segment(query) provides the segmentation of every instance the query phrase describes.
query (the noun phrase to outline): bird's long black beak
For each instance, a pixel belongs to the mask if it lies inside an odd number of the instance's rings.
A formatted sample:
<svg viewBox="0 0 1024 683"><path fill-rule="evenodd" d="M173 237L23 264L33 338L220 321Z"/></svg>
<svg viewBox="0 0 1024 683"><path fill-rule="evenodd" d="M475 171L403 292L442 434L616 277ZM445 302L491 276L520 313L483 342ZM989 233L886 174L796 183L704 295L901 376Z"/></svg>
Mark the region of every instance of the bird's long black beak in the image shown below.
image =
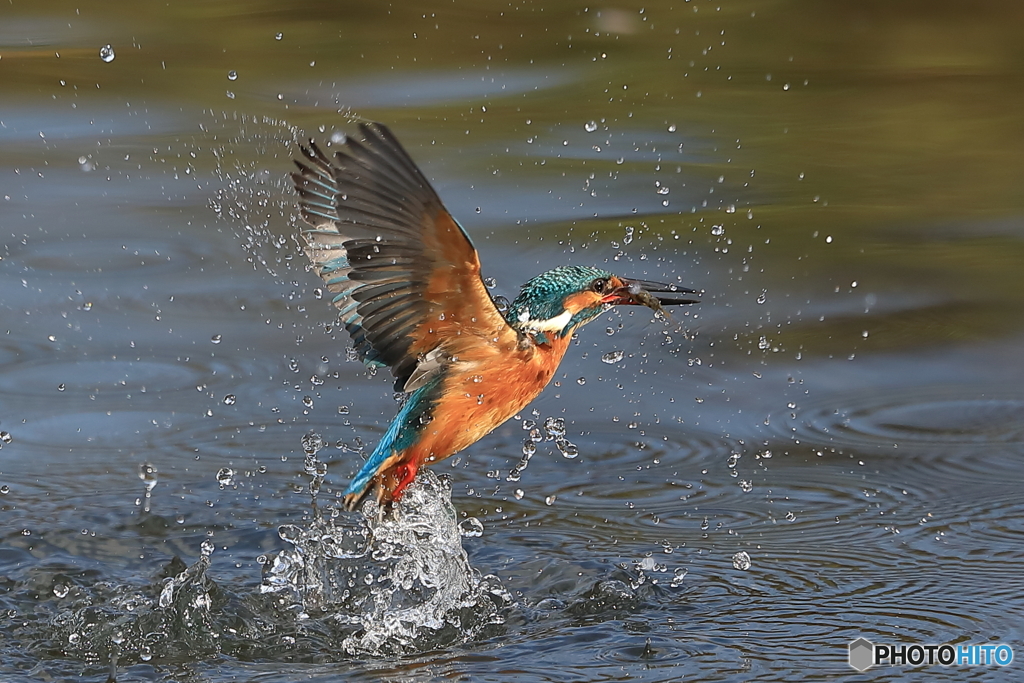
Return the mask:
<svg viewBox="0 0 1024 683"><path fill-rule="evenodd" d="M644 280L620 278L624 285L616 290L620 298L617 303L643 305L656 310L660 310L662 306L694 304L701 301L693 295L698 296L703 292L673 284L668 284Z"/></svg>

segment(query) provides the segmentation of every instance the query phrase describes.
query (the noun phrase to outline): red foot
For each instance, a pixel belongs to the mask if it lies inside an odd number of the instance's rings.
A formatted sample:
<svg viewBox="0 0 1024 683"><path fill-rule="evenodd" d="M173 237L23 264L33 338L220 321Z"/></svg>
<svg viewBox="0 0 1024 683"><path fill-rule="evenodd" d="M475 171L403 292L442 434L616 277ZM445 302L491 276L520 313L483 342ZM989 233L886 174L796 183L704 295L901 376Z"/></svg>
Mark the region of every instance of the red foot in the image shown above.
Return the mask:
<svg viewBox="0 0 1024 683"><path fill-rule="evenodd" d="M403 494L405 489L414 479L418 469L418 466L412 463L403 463L395 468L393 476L399 481L391 493L392 500L396 501L400 499Z"/></svg>

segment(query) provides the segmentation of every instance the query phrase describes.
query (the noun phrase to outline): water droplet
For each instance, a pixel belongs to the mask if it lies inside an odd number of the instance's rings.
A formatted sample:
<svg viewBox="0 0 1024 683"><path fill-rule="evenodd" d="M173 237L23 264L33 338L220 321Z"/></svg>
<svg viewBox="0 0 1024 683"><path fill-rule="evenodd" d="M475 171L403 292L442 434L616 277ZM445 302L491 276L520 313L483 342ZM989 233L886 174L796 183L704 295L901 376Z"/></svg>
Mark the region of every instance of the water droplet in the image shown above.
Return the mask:
<svg viewBox="0 0 1024 683"><path fill-rule="evenodd" d="M666 195L670 193L670 189L666 186L660 185L662 186L657 187L656 192L657 194L662 195Z"/></svg>
<svg viewBox="0 0 1024 683"><path fill-rule="evenodd" d="M221 343L222 339L222 335L218 334L216 334L211 337L211 341L213 344L217 344Z"/></svg>
<svg viewBox="0 0 1024 683"><path fill-rule="evenodd" d="M7 444L11 443L13 439L12 435L6 431L0 431L0 442Z"/></svg>
<svg viewBox="0 0 1024 683"><path fill-rule="evenodd" d="M238 76L237 72L234 70L229 70L227 77L229 81L233 81L237 80Z"/></svg>
<svg viewBox="0 0 1024 683"><path fill-rule="evenodd" d="M585 385L586 383L586 378L584 377L579 377L576 382L580 385Z"/></svg>
<svg viewBox="0 0 1024 683"><path fill-rule="evenodd" d="M69 588L66 584L58 583L53 586L52 591L54 595L58 598L63 598L67 596L69 592Z"/></svg>
<svg viewBox="0 0 1024 683"><path fill-rule="evenodd" d="M494 288L497 284L496 279L491 277L488 277L483 280L486 287L490 288Z"/></svg>
<svg viewBox="0 0 1024 683"><path fill-rule="evenodd" d="M341 405L343 406L338 406L338 414L345 415L349 414L350 410L349 406Z"/></svg>
<svg viewBox="0 0 1024 683"><path fill-rule="evenodd" d="M624 356L624 351L620 350L616 350L603 354L601 357L602 362L609 364L614 364L619 362L623 360Z"/></svg>
<svg viewBox="0 0 1024 683"><path fill-rule="evenodd" d="M544 431L549 439L556 439L565 435L565 425L564 418L547 417L544 422Z"/></svg>
<svg viewBox="0 0 1024 683"><path fill-rule="evenodd" d="M57 389L61 392L65 391L66 387L64 383L62 383L58 385Z"/></svg>
<svg viewBox="0 0 1024 683"><path fill-rule="evenodd" d="M223 402L226 405L234 405L236 402L236 396L233 394L229 394L224 397Z"/></svg>
<svg viewBox="0 0 1024 683"><path fill-rule="evenodd" d="M523 443L522 451L524 458L531 458L536 452L537 446L533 441L528 439Z"/></svg>
<svg viewBox="0 0 1024 683"><path fill-rule="evenodd" d="M107 63L112 62L115 58L115 53L113 48L109 43L100 48L99 53L101 60Z"/></svg>
<svg viewBox="0 0 1024 683"><path fill-rule="evenodd" d="M759 305L763 305L766 301L767 295L767 290L762 290L762 291L757 298L755 302Z"/></svg>
<svg viewBox="0 0 1024 683"><path fill-rule="evenodd" d="M724 235L725 230L723 225L713 225L711 228L711 234L717 236Z"/></svg>
<svg viewBox="0 0 1024 683"><path fill-rule="evenodd" d="M785 515L785 519L790 522L794 522L796 520L796 516L794 512L790 511Z"/></svg>
<svg viewBox="0 0 1024 683"><path fill-rule="evenodd" d="M584 127L587 132L592 132L597 131L598 125L595 121L591 120L586 123Z"/></svg>
<svg viewBox="0 0 1024 683"><path fill-rule="evenodd" d="M740 551L732 556L732 562L735 569L744 571L749 569L752 565L750 555L744 551Z"/></svg>
<svg viewBox="0 0 1024 683"><path fill-rule="evenodd" d="M578 446L564 439L557 439L555 443L560 453L567 459L575 459L579 454Z"/></svg>
<svg viewBox="0 0 1024 683"><path fill-rule="evenodd" d="M233 478L235 474L234 470L228 467L223 467L217 471L216 477L221 489L234 485Z"/></svg>
<svg viewBox="0 0 1024 683"><path fill-rule="evenodd" d="M307 409L311 409L313 407L314 403L313 399L308 395L303 397L302 402Z"/></svg>
<svg viewBox="0 0 1024 683"><path fill-rule="evenodd" d="M545 498L545 504L549 506L553 505L557 497L556 495L552 495Z"/></svg>
<svg viewBox="0 0 1024 683"><path fill-rule="evenodd" d="M668 127L668 132L676 132L677 128L675 124L670 124Z"/></svg>
<svg viewBox="0 0 1024 683"><path fill-rule="evenodd" d="M213 542L209 539L205 539L201 544L201 554L206 557L209 557L215 551L215 546Z"/></svg>
<svg viewBox="0 0 1024 683"><path fill-rule="evenodd" d="M321 435L316 432L310 431L302 437L302 443L303 449L306 454L314 455L325 447L325 443Z"/></svg>
<svg viewBox="0 0 1024 683"><path fill-rule="evenodd" d="M470 517L459 523L459 532L464 537L479 537L483 535L484 526L482 522L475 517Z"/></svg>
<svg viewBox="0 0 1024 683"><path fill-rule="evenodd" d="M275 35L275 39L278 40L282 40L283 38L283 33L279 32Z"/></svg>
<svg viewBox="0 0 1024 683"><path fill-rule="evenodd" d="M752 481L744 480L739 480L739 486L743 492L748 492L752 491L753 487Z"/></svg>
<svg viewBox="0 0 1024 683"><path fill-rule="evenodd" d="M758 343L758 348L763 351L770 349L770 343L765 336L760 336Z"/></svg>
<svg viewBox="0 0 1024 683"><path fill-rule="evenodd" d="M524 497L525 493L522 489L516 489L514 492L514 496L517 500L521 500Z"/></svg>
<svg viewBox="0 0 1024 683"><path fill-rule="evenodd" d="M147 462L139 465L138 472L138 476L143 482L147 492L151 491L156 486L158 479L158 469L152 464Z"/></svg>
<svg viewBox="0 0 1024 683"><path fill-rule="evenodd" d="M8 485L0 485L0 495L5 495L9 494L11 489Z"/></svg>
<svg viewBox="0 0 1024 683"><path fill-rule="evenodd" d="M688 570L684 568L678 568L674 570L673 577L670 584L672 588L677 588L681 586L687 574Z"/></svg>

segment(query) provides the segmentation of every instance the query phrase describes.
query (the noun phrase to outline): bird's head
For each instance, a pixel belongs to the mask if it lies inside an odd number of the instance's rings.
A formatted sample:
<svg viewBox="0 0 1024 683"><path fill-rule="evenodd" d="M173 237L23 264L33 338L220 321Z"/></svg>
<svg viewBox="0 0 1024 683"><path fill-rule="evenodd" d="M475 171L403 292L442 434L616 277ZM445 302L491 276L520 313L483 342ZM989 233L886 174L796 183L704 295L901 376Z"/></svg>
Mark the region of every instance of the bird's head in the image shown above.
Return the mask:
<svg viewBox="0 0 1024 683"><path fill-rule="evenodd" d="M541 344L549 340L569 336L579 327L593 320L613 305L643 305L659 311L665 305L698 303L696 299L684 297L688 294L696 294L695 290L677 286L619 277L599 268L584 266L561 266L536 276L526 283L511 305L507 314L508 322L520 332L531 335Z"/></svg>

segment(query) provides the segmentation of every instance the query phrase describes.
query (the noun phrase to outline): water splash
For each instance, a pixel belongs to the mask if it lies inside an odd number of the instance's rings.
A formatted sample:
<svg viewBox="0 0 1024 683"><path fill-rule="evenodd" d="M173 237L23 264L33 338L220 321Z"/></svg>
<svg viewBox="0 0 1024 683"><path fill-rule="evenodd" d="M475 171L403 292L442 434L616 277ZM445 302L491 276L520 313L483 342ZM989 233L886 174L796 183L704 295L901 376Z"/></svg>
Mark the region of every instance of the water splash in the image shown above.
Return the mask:
<svg viewBox="0 0 1024 683"><path fill-rule="evenodd" d="M113 674L119 663L165 659L183 655L191 657L215 654L218 650L219 634L211 607L217 587L206 575L211 561L205 553L190 567L176 557L162 570L163 582L158 595L154 595L155 586L117 585L102 583L89 587L71 588L72 581L68 578L60 579L60 590L54 593L59 599L73 592L77 596L51 619L48 638L64 655L88 662L107 664Z"/></svg>
<svg viewBox="0 0 1024 683"><path fill-rule="evenodd" d="M451 502L451 484L428 470L421 473L389 514L383 514L373 499L363 505L364 520L357 527L343 527L317 513L307 529L288 524L280 529L281 538L291 545L266 563L261 592L287 595L302 618L327 618L340 625L349 625L340 647L350 655L391 656L423 652L472 640L483 631L501 625L513 600L495 575L483 576L470 565L461 541L464 533Z"/></svg>

